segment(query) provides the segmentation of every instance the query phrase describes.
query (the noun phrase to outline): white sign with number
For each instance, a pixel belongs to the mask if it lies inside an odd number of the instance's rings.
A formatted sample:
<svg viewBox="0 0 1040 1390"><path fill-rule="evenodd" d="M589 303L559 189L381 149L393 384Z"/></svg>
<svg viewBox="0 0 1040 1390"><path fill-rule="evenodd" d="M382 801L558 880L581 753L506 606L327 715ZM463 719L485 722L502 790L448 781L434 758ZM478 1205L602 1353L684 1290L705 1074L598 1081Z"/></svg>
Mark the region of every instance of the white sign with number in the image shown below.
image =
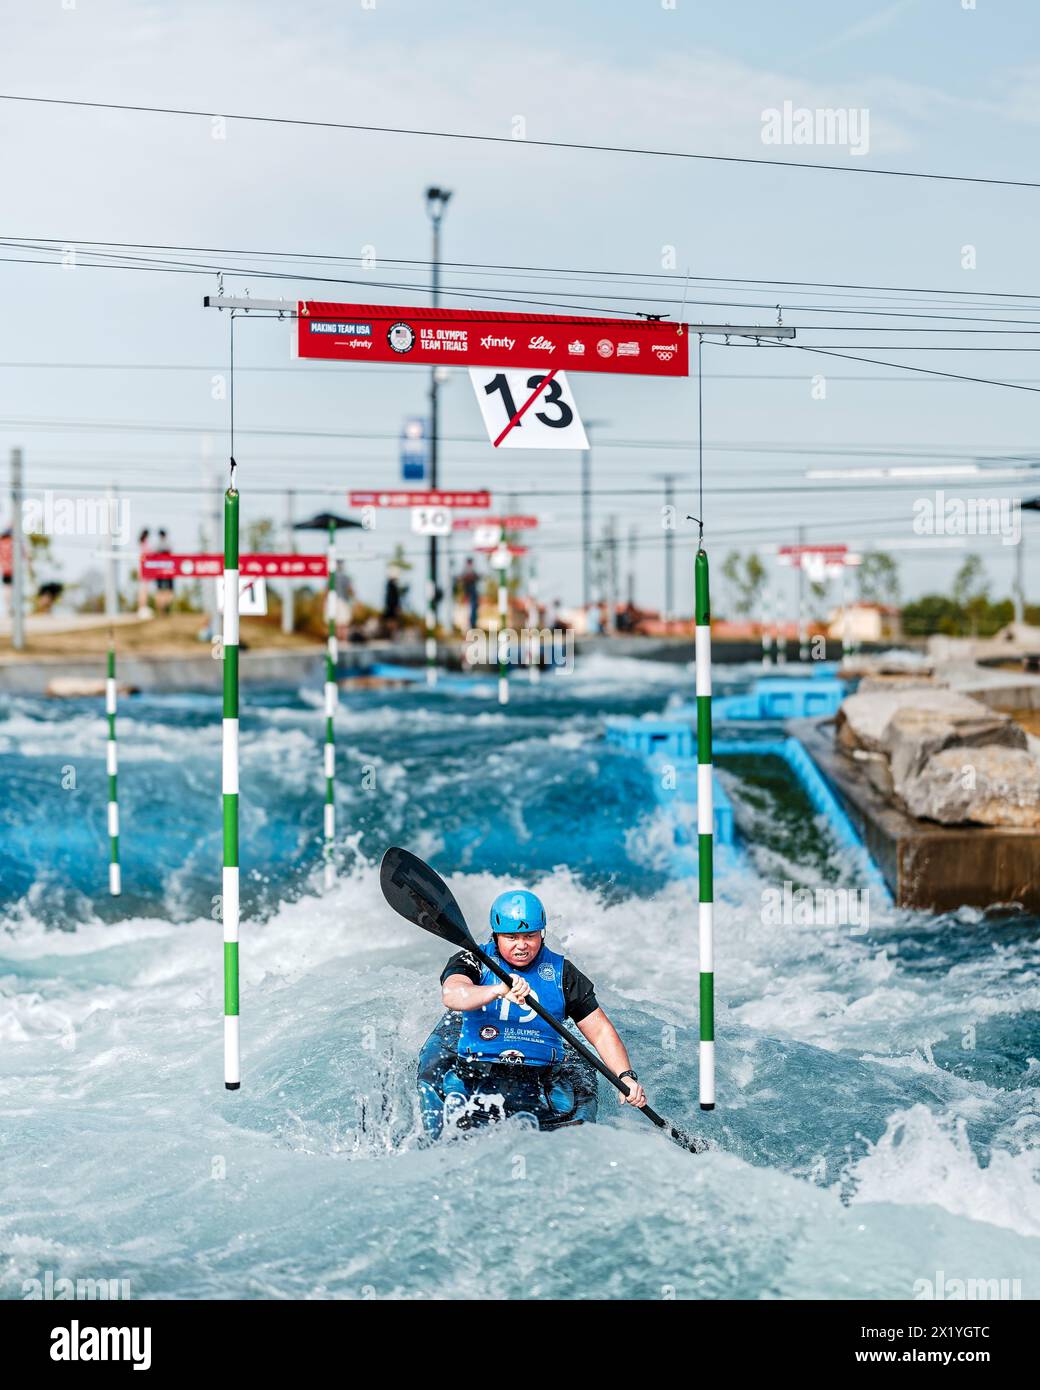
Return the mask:
<svg viewBox="0 0 1040 1390"><path fill-rule="evenodd" d="M263 577L239 577L239 616L267 616L266 581ZM222 613L224 606L224 580L222 575L214 580L216 587L218 611Z"/></svg>
<svg viewBox="0 0 1040 1390"><path fill-rule="evenodd" d="M411 514L411 528L413 532L421 535L434 536L450 535L452 528L452 520L450 511L444 508L428 507L414 507Z"/></svg>
<svg viewBox="0 0 1040 1390"><path fill-rule="evenodd" d="M588 446L586 434L565 374L561 369L547 382L547 373L534 370L471 368L469 374L489 438L496 448L520 448L535 449L558 448L585 450ZM510 421L521 411L520 418L511 426Z"/></svg>

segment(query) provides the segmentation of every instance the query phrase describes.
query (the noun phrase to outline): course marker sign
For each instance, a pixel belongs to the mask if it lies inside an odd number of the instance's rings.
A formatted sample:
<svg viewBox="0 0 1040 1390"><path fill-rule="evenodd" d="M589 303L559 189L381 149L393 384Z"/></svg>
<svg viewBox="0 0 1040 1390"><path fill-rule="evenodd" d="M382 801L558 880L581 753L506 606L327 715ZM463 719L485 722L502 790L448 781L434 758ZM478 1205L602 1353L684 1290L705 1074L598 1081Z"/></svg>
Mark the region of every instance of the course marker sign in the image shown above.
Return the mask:
<svg viewBox="0 0 1040 1390"><path fill-rule="evenodd" d="M587 450L588 442L576 403L563 371L553 370L547 374L525 370L496 369L471 369L469 375L488 435L494 447L539 449L556 448Z"/></svg>
<svg viewBox="0 0 1040 1390"><path fill-rule="evenodd" d="M327 558L321 555L271 554L241 555L238 571L243 578L324 578L327 574ZM222 578L224 571L224 560L221 554L157 554L144 554L140 560L140 579L147 580L166 578Z"/></svg>
<svg viewBox="0 0 1040 1390"><path fill-rule="evenodd" d="M297 357L327 360L498 368L561 370L668 377L686 377L689 369L689 334L681 324L653 321L404 306L350 304L301 300L294 328Z"/></svg>
<svg viewBox="0 0 1040 1390"><path fill-rule="evenodd" d="M365 491L349 491L348 500L351 507L371 506L397 508L405 507L456 508L468 508L481 509L490 507L490 491L479 491L387 490L381 491L369 490Z"/></svg>

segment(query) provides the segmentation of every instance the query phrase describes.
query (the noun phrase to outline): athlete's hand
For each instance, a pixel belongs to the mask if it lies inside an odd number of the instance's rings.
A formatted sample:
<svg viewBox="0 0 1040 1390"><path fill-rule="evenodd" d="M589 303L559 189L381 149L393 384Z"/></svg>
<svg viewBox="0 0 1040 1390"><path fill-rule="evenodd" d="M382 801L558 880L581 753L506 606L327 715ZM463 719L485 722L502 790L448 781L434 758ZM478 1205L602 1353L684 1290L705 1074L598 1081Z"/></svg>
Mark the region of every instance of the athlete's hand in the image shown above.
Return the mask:
<svg viewBox="0 0 1040 1390"><path fill-rule="evenodd" d="M516 974L511 974L511 987L507 988L503 983L500 987L501 996L519 1006L530 992L531 987L529 983Z"/></svg>
<svg viewBox="0 0 1040 1390"><path fill-rule="evenodd" d="M642 1109L647 1103L647 1098L641 1084L630 1077L622 1078L622 1084L628 1087L629 1094L627 1096L618 1091L617 1098L619 1103L627 1103Z"/></svg>

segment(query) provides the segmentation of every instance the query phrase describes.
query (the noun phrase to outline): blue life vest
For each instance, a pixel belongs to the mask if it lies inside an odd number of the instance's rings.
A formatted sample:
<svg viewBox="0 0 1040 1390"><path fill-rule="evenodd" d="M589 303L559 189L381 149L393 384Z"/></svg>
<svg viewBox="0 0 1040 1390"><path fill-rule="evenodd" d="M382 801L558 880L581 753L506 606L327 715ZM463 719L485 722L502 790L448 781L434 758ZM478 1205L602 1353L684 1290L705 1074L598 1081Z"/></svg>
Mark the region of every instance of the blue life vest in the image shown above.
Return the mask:
<svg viewBox="0 0 1040 1390"><path fill-rule="evenodd" d="M505 999L495 999L480 1008L463 1012L457 1053L479 1061L544 1066L559 1060L565 1052L563 1041L534 1011ZM552 1017L562 1023L565 1018L565 1000L563 988L564 957L550 950L544 944L532 963L525 970L517 970L500 958L493 939L481 948L506 971L527 981L539 1003ZM479 984L499 983L491 971L483 967Z"/></svg>

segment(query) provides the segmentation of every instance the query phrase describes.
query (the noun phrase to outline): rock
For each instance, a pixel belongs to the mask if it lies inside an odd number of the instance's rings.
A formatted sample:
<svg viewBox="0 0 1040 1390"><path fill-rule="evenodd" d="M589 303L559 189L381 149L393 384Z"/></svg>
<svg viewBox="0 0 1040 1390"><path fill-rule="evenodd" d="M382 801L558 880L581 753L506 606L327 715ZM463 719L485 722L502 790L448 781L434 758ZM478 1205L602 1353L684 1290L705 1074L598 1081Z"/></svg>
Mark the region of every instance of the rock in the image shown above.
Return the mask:
<svg viewBox="0 0 1040 1390"><path fill-rule="evenodd" d="M838 715L839 735L846 746L865 748L870 751L887 751L885 737L888 724L897 711L908 709L928 712L933 721L950 724L982 717L994 717L987 707L969 697L942 687L915 687L876 689L855 693L844 700Z"/></svg>
<svg viewBox="0 0 1040 1390"><path fill-rule="evenodd" d="M1040 830L1040 762L1028 751L1003 746L988 745L973 748L954 747L935 753L924 766L906 779L899 790L909 814L949 824L969 821L990 826L1010 826Z"/></svg>
<svg viewBox="0 0 1040 1390"><path fill-rule="evenodd" d="M884 731L883 746L888 756L894 786L899 793L904 781L922 770L933 755L950 747L977 747L995 745L1025 750L1026 738L1024 731L1008 717L964 697L958 697L968 709L943 711L930 704L898 709L892 715Z"/></svg>

